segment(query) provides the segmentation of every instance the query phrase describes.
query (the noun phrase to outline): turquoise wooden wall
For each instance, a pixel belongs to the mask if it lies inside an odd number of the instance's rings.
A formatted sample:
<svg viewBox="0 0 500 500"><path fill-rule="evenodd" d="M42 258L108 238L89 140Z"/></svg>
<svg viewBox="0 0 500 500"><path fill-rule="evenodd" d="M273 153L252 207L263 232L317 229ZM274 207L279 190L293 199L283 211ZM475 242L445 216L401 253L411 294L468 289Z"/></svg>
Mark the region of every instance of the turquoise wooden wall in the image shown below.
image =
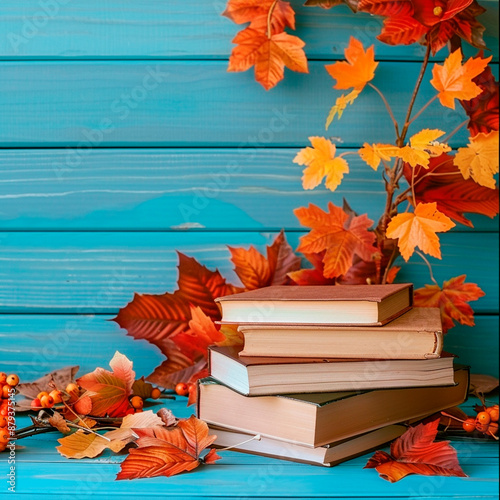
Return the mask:
<svg viewBox="0 0 500 500"><path fill-rule="evenodd" d="M252 73L226 74L226 67L236 26L220 15L225 6L222 1L146 0L0 0L0 367L29 379L66 364L77 363L87 370L106 364L117 348L134 359L138 374L147 375L163 358L152 346L130 339L109 319L138 292L159 293L175 289L177 249L191 255L235 281L226 245L265 245L283 226L294 246L303 231L291 211L312 202L324 207L330 199L339 204L344 196L355 210L377 218L385 202L380 177L358 161L352 161L352 172L336 195L321 189L305 193L300 186L301 168L291 161L310 135L324 135L324 118L337 93L323 67L326 62L340 59L350 34L369 45L380 28L381 20L340 7L329 11L302 8L299 1L291 0L298 11L298 33L307 43L311 75L287 74L286 80L268 94L254 82ZM443 262L432 261L439 281L464 273L486 291L486 297L475 303L477 327L457 327L447 337L447 347L480 373L498 373L498 221L474 216L475 230L459 227L443 237ZM343 149L357 148L363 143L392 140L391 125L377 96L369 90L329 133ZM391 47L375 43L380 62L377 83L388 94L398 117L402 117L423 53L421 46ZM483 17L498 76L498 1L482 1L490 13ZM450 131L465 118L461 110L445 111L436 104L426 113L430 124L439 123ZM401 279L414 281L419 286L430 281L426 267L417 257L402 272ZM425 102L432 91L426 82L419 102ZM465 132L453 138L456 146L465 144Z"/></svg>

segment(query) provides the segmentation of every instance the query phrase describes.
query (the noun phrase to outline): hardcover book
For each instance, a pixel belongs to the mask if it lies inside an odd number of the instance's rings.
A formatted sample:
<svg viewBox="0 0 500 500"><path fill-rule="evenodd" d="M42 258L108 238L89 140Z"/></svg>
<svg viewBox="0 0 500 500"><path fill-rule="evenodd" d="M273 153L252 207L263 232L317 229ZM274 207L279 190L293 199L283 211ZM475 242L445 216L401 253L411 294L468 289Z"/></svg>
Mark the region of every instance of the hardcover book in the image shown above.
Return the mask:
<svg viewBox="0 0 500 500"><path fill-rule="evenodd" d="M219 298L215 300L222 307L223 323L242 324L254 323L271 324L282 323L286 324L333 325L382 325L399 316L411 308L413 301L413 286L409 284L396 285L348 285L326 286L274 286Z"/></svg>

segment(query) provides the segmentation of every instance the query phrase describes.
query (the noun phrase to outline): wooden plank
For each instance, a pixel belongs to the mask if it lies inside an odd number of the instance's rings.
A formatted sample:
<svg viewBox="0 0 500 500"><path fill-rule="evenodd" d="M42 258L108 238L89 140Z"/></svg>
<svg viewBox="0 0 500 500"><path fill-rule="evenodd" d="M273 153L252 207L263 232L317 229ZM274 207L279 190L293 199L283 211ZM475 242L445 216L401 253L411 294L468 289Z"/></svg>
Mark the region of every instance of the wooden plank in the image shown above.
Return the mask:
<svg viewBox="0 0 500 500"><path fill-rule="evenodd" d="M175 249L195 257L210 268L218 267L227 279L236 282L226 245L237 246L257 245L261 249L275 237L276 233L230 232L224 233L198 232L142 233L73 233L69 232L39 233L6 233L0 233L0 311L5 312L41 312L114 313L132 299L133 293L162 293L174 290L177 277ZM467 274L468 281L478 283L488 295L473 305L477 312L498 313L498 235L493 233L476 233L473 238L448 233L441 236L443 261L432 260L436 278L439 282L461 274ZM400 274L399 280L413 282L419 287L430 281L427 265L416 255ZM301 233L288 233L291 244L296 247Z"/></svg>
<svg viewBox="0 0 500 500"><path fill-rule="evenodd" d="M220 16L227 3L223 0L211 2L200 0L187 3L182 0L170 0L166 3L155 0L143 0L138 4L125 5L119 0L107 0L105 4L96 0L25 0L21 2L14 0L2 0L2 23L0 27L0 59L43 58L221 58L228 59L232 46L231 41L239 28L227 19ZM408 47L390 47L375 40L382 27L382 19L362 13L355 15L346 7L342 6L330 11L302 7L302 1L294 0L292 4L297 10L297 35L306 40L309 58L332 58L343 54L343 46L352 34L367 44L376 43L377 56L384 59L422 59L422 49L418 44ZM498 57L498 2L491 0L479 2L488 9L488 13L479 19L487 26L487 43ZM445 50L438 54L443 57Z"/></svg>
<svg viewBox="0 0 500 500"><path fill-rule="evenodd" d="M57 315L31 315L0 315L0 370L11 373L18 373L24 381L31 381L61 367L79 365L81 374L92 372L97 366L106 367L117 349L134 362L134 369L138 377L149 375L165 358L155 347L144 341L137 341L130 337L111 320L113 316ZM477 316L475 328L459 326L449 332L445 340L445 349L460 356L459 363L470 365L473 373L498 376L498 316Z"/></svg>
<svg viewBox="0 0 500 500"><path fill-rule="evenodd" d="M304 191L301 186L302 167L292 163L298 149L263 149L255 150L215 149L92 149L75 163L71 163L68 151L63 149L0 150L0 229L5 230L160 230L183 227L219 230L300 229L300 225L293 212L295 208L313 203L325 208L330 200L341 206L344 197L358 213L368 213L373 220L378 220L385 205L385 192L381 173L374 172L357 155L347 157L351 171L335 194L322 187L312 191ZM472 216L476 231L498 231L498 221L482 216ZM466 230L464 225L456 230Z"/></svg>
<svg viewBox="0 0 500 500"><path fill-rule="evenodd" d="M329 109L340 92L331 90L333 82L320 62L311 62L311 75L289 74L285 83L268 94L255 83L251 73L227 75L225 62L158 62L58 62L0 63L0 147L57 147L74 148L68 153L77 159L96 147L170 146L175 147L230 146L253 149L263 147L303 146L311 135L325 135L324 124ZM343 147L359 147L365 142L385 142L394 140L394 130L380 97L368 88L344 115L341 123L333 125L328 134ZM386 63L381 64L375 81L390 98L397 119L403 120L420 67L417 63ZM417 126L438 126L449 132L464 120L464 113L459 105L455 111L443 108L436 101L425 114L425 120L416 123L411 132L418 132ZM415 109L427 102L437 92L430 86L430 71ZM463 145L467 139L465 128L452 139L452 145Z"/></svg>

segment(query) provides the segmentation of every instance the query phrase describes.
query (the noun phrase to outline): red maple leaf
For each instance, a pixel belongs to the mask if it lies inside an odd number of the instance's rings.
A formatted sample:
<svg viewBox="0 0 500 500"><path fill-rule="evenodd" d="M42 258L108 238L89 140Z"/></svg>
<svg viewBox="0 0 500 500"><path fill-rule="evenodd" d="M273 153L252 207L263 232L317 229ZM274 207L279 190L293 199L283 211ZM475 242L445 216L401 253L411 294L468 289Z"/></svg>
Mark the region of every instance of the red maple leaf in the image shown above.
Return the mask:
<svg viewBox="0 0 500 500"><path fill-rule="evenodd" d="M353 264L355 255L366 261L372 260L378 253L378 249L374 247L375 233L368 230L374 224L366 215L358 216L349 215L341 208L329 203L329 212L325 212L315 205L311 203L308 208L299 208L294 212L302 225L312 229L308 235L302 236L298 251L306 254L325 253L323 260L324 266L324 277L329 278L336 278L347 273Z"/></svg>
<svg viewBox="0 0 500 500"><path fill-rule="evenodd" d="M468 126L472 137L482 133L487 134L494 130L499 131L499 83L496 81L490 66L487 66L483 73L473 80L483 91L479 96L469 101L460 101L470 119ZM481 52L478 57L483 57Z"/></svg>
<svg viewBox="0 0 500 500"><path fill-rule="evenodd" d="M286 239L284 232L282 230L271 246L267 246L267 257L263 255L253 246L248 249L228 247L231 253L231 260L235 266L236 273L247 290L252 290L273 285L282 285L287 283L287 274L300 268L301 259L296 255Z"/></svg>
<svg viewBox="0 0 500 500"><path fill-rule="evenodd" d="M430 45L434 54L442 48L456 35L464 39L473 46L486 49L483 37L485 29L475 18L487 11L474 0L359 0L358 10L386 17L381 35L377 38L386 43L392 45L407 45L419 42Z"/></svg>
<svg viewBox="0 0 500 500"><path fill-rule="evenodd" d="M305 254L304 256L314 267L311 269L303 269L289 273L288 276L296 285L303 286L314 286L335 285L337 280L333 279L325 278L324 273L324 259L326 251L314 254Z"/></svg>
<svg viewBox="0 0 500 500"><path fill-rule="evenodd" d="M382 478L393 483L398 481L409 475L414 474L429 476L444 476L467 477L461 468L458 460L456 450L450 445L449 441L435 442L440 421L440 417L428 423L424 423L412 428L391 444L391 454L378 450L364 468L375 468Z"/></svg>
<svg viewBox="0 0 500 500"><path fill-rule="evenodd" d="M216 453L215 449L210 450L203 459L201 455L205 449L212 445L216 438L216 435L209 435L209 429L206 423L193 416L186 420L180 420L174 429L167 429L163 427L156 427L152 429L146 429L146 432L136 431L141 436L137 442L138 448L130 450L129 456L122 462L120 472L117 476L117 480L147 478L163 476L169 477L193 470L203 464L214 464L220 457Z"/></svg>
<svg viewBox="0 0 500 500"><path fill-rule="evenodd" d="M498 190L481 186L471 179L465 179L458 168L454 163L454 157L446 154L439 157L431 158L428 170L420 167L415 168L415 195L417 203L431 203L436 202L438 210L458 222L469 227L473 227L472 223L463 215L466 213L477 213L493 218L499 213L499 201ZM407 163L404 168L404 172L406 179L410 184L414 169Z"/></svg>
<svg viewBox="0 0 500 500"><path fill-rule="evenodd" d="M437 285L428 285L415 291L414 302L416 307L425 307L440 308L442 315L444 333L455 326L454 320L463 325L471 326L475 326L474 316L474 312L468 302L475 301L486 295L477 284L471 283L465 283L466 275L462 275L445 281L442 288Z"/></svg>

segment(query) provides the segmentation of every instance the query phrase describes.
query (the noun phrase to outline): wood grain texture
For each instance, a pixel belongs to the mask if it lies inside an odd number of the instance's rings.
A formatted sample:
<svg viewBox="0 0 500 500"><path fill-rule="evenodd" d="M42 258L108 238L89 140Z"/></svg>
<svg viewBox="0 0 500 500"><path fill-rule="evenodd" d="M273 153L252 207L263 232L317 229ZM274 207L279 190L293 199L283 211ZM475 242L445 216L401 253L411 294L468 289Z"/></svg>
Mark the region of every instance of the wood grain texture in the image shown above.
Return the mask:
<svg viewBox="0 0 500 500"><path fill-rule="evenodd" d="M264 147L303 146L311 135L325 135L324 125L329 108L341 92L332 90L333 81L319 62L311 63L311 75L289 73L283 85L267 93L257 85L251 72L226 75L226 62L129 62L58 62L0 63L0 147L59 147L72 148L76 161L90 149L98 147L166 146L259 148ZM360 146L365 142L390 142L394 140L394 130L380 97L368 88L345 114L340 123L336 122L327 134L342 147ZM420 66L416 63L387 63L380 64L375 82L389 97L397 119L403 120ZM437 101L425 113L425 120L416 122L411 132L417 132L430 123L449 132L464 121L464 112L458 105L456 110L442 108ZM417 110L437 92L430 86L430 71L417 103ZM452 145L463 145L468 137L465 129L451 140Z"/></svg>
<svg viewBox="0 0 500 500"><path fill-rule="evenodd" d="M180 58L187 59L210 58L228 59L232 46L231 41L239 28L230 21L220 16L227 3L223 0L199 0L188 2L181 0L142 0L137 4L115 0L99 1L95 0L2 0L2 22L0 26L0 59L44 58L50 59L63 58ZM362 13L355 15L346 7L342 6L330 11L302 6L303 1L293 0L292 5L297 11L297 35L306 40L308 57L329 59L343 55L344 43L352 34L367 44L371 44L381 29L382 19ZM480 19L487 27L487 43L498 57L498 2L493 0L480 1L489 11ZM390 47L376 41L377 55L383 59L422 59L422 48L418 44L408 47ZM437 55L442 58L446 50Z"/></svg>
<svg viewBox="0 0 500 500"><path fill-rule="evenodd" d="M165 359L158 349L145 341L136 341L110 319L114 316L60 315L0 315L0 336L1 370L19 374L24 381L31 381L64 366L80 366L80 374L90 373L98 366L107 367L117 349L133 361L137 377L149 375ZM472 373L486 374L494 376L498 376L498 337L491 334L498 332L499 322L498 316L478 316L475 328L459 326L451 330L445 339L445 350L458 355L460 363L470 365Z"/></svg>
<svg viewBox="0 0 500 500"><path fill-rule="evenodd" d="M292 162L299 149L262 149L258 150L212 149L93 149L73 164L71 153L64 149L42 150L0 150L0 230L165 230L182 227L227 230L301 229L293 210L313 202L324 209L330 201L342 206L344 197L358 213L367 213L374 220L378 220L385 206L385 191L381 172L374 172L357 155L347 157L351 171L337 191L332 193L322 186L310 192L302 189L302 168ZM482 216L471 216L476 231L498 231L498 221ZM466 226L457 226L456 230L467 230Z"/></svg>
<svg viewBox="0 0 500 500"><path fill-rule="evenodd" d="M81 233L66 232L0 233L0 312L45 312L114 313L132 299L134 293L163 293L174 290L177 277L175 249L194 257L210 268L218 267L224 276L232 282L237 282L226 245L241 246L257 245L261 249L275 237L276 233L230 232L222 233L198 232L144 233ZM479 284L488 295L474 304L475 311L486 313L498 313L498 236L493 233L477 233L471 238L465 238L463 234L442 234L443 261L432 260L436 277L439 282L461 274L467 274L468 280ZM430 281L427 265L416 255L404 268L397 280L413 282L419 287ZM288 234L291 245L296 248L301 232Z"/></svg>

